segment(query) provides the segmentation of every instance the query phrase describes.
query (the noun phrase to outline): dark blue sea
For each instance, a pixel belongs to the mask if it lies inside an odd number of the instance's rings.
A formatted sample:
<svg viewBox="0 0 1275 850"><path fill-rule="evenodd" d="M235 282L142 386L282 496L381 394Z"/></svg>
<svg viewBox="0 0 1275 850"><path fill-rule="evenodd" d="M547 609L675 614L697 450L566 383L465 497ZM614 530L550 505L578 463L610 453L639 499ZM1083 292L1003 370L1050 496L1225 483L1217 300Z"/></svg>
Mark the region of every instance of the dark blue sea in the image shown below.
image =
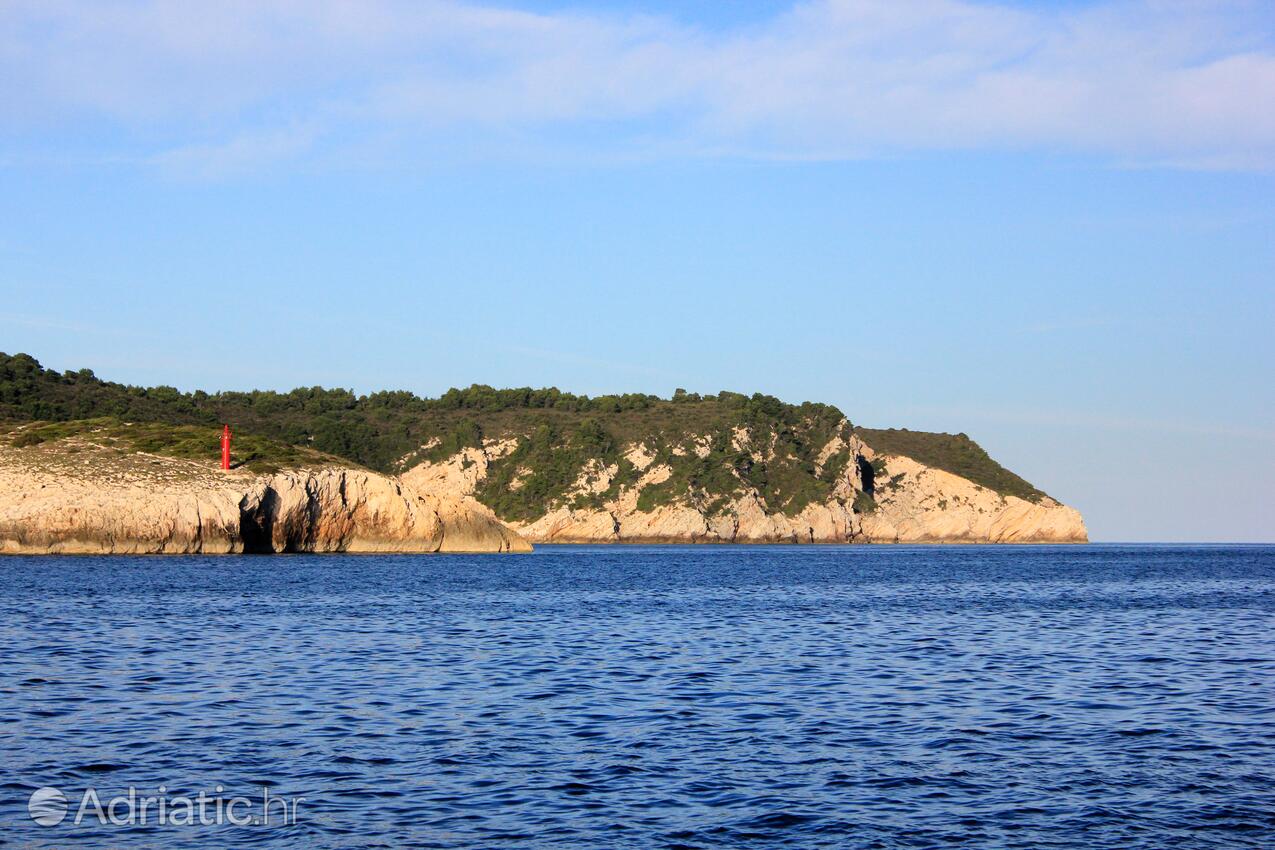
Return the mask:
<svg viewBox="0 0 1275 850"><path fill-rule="evenodd" d="M14 847L524 848L1275 848L1275 547L1081 546L1077 547L544 547L530 556L10 557L0 563L0 843ZM283 807L261 824L262 787ZM216 815L238 796L240 823ZM187 820L201 791L204 822Z"/></svg>

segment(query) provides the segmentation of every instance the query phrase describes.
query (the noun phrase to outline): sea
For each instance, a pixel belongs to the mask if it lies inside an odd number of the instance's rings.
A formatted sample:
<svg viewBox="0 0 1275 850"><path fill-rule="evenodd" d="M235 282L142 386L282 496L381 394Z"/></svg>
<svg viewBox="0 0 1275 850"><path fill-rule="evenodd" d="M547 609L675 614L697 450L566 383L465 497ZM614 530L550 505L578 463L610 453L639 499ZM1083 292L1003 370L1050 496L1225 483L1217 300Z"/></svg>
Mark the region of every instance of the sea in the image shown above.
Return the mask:
<svg viewBox="0 0 1275 850"><path fill-rule="evenodd" d="M0 846L42 848L1076 848L1275 848L1275 548L1268 546L1084 545L1080 546L858 546L540 547L531 555L148 557L6 557L0 562Z"/></svg>

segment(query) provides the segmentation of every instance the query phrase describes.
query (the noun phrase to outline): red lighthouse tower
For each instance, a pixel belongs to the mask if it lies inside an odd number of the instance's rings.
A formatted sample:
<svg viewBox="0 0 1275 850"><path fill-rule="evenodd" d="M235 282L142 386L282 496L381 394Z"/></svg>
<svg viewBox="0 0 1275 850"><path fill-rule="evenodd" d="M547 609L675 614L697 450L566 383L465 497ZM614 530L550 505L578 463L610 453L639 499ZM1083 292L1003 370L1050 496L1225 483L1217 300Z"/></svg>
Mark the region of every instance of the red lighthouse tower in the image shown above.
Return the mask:
<svg viewBox="0 0 1275 850"><path fill-rule="evenodd" d="M230 464L231 429L228 424L224 424L221 442L221 468L224 470L230 470Z"/></svg>

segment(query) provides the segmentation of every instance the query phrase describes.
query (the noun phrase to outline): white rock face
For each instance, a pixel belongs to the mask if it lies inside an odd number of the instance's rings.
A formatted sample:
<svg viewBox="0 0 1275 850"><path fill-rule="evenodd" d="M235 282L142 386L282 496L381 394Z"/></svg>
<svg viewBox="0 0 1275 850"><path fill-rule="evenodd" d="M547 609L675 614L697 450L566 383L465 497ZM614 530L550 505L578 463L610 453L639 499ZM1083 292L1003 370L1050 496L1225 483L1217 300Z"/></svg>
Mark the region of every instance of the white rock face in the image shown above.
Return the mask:
<svg viewBox="0 0 1275 850"><path fill-rule="evenodd" d="M905 456L883 455L890 475L904 475L898 486L877 487L875 496L878 508L862 518L863 535L868 539L885 542L927 542L1066 543L1087 541L1087 533L1079 511L1047 498L1036 504L1014 496L1003 496L946 471L930 468Z"/></svg>
<svg viewBox="0 0 1275 850"><path fill-rule="evenodd" d="M589 543L612 542L647 543L733 542L740 543L958 542L965 543L1014 542L1067 543L1088 541L1083 519L1076 510L1046 498L1037 503L997 493L961 477L898 455L877 455L856 435L847 440L835 438L817 454L817 468L843 448L866 462L878 457L885 462L889 475L873 489L876 509L858 514L853 507L866 486L857 463L850 462L825 503L808 505L794 517L770 510L756 491L747 491L709 514L691 502L664 504L644 512L637 507L642 489L669 480L671 469L657 462L648 448L640 444L625 446L622 453L643 473L636 483L599 508L556 507L531 523L507 522L523 537L535 543ZM472 499L487 474L490 462L512 450L508 440L497 449L468 449L442 462L421 464L403 475L404 481L455 500ZM570 496L604 493L614 471L591 467L583 472ZM703 436L690 442L681 455L704 452L709 440ZM734 447L748 446L751 436L741 429L731 435Z"/></svg>
<svg viewBox="0 0 1275 850"><path fill-rule="evenodd" d="M323 552L436 552L530 551L529 545L471 500L451 500L424 493L396 479L366 471L330 468L320 470L283 473L257 481L240 503L242 537L248 550Z"/></svg>
<svg viewBox="0 0 1275 850"><path fill-rule="evenodd" d="M530 545L473 500L451 500L370 471L335 467L288 471L268 476L207 468L208 464L146 455L120 455L79 446L73 454L64 447L0 448L0 554L67 553L406 552L487 552L530 551Z"/></svg>
<svg viewBox="0 0 1275 850"><path fill-rule="evenodd" d="M345 467L317 467L264 475L221 471L203 463L139 454L124 455L104 447L67 441L19 449L0 445L0 553L460 552L529 551L528 541L566 543L633 542L845 543L850 542L1084 542L1088 537L1079 512L1047 498L1037 503L997 493L961 477L898 455L878 455L857 436L835 438L816 455L817 469L846 448L852 457L825 502L808 504L793 517L768 507L759 493L746 487L724 504L704 505L689 496L643 511L638 506L643 489L668 482L673 472L644 444L625 446L622 453L641 472L636 481L596 508L555 507L531 523L503 523L475 497L493 462L517 448L512 439L467 449L441 462L420 464L397 478ZM594 463L581 470L571 495L586 501L607 493L618 468ZM874 478L874 510L856 512L865 490L861 463L884 460L887 472ZM741 428L731 435L735 448L773 452L773 446L752 446L753 437ZM700 453L710 442L703 436L688 441L683 456Z"/></svg>

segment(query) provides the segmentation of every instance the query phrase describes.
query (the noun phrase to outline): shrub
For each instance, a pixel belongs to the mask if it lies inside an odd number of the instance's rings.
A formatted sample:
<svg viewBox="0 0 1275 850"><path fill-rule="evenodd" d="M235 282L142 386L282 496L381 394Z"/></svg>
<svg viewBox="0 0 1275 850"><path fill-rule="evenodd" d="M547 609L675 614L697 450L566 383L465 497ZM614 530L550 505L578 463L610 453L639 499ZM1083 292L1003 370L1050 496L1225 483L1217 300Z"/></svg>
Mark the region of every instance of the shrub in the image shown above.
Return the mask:
<svg viewBox="0 0 1275 850"><path fill-rule="evenodd" d="M909 457L923 464L953 473L1003 495L1012 495L1038 503L1046 494L996 462L976 443L963 433L954 435L950 434L921 432L904 429L872 429L856 428L856 433L876 451Z"/></svg>

